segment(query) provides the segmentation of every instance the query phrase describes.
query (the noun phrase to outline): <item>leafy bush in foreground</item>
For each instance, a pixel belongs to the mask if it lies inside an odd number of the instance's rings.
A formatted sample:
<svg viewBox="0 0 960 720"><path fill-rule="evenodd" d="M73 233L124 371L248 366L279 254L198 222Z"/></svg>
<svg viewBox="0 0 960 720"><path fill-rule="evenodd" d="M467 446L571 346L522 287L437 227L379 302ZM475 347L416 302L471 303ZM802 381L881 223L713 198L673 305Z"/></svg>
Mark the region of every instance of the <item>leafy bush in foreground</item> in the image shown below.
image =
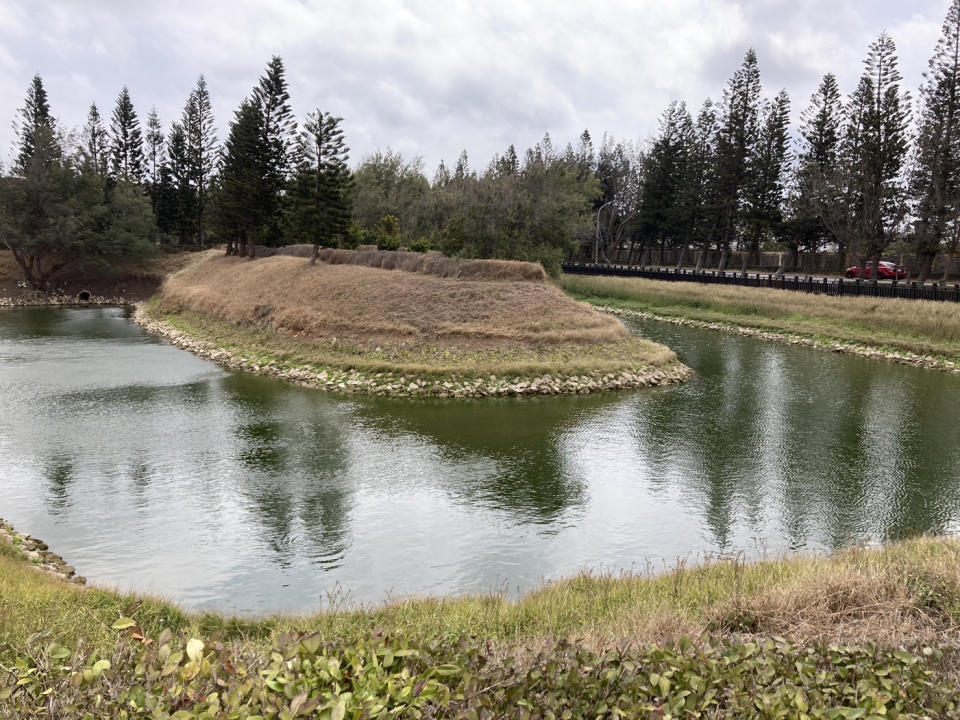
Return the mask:
<svg viewBox="0 0 960 720"><path fill-rule="evenodd" d="M396 717L425 718L609 718L630 717L685 718L907 718L960 716L955 687L940 678L936 669L945 659L942 653L927 648L920 654L872 648L799 648L783 641L722 643L699 648L686 641L676 650L653 647L600 654L565 642L543 646L539 651L499 652L475 638L441 639L433 646L413 647L401 640L376 636L353 646L325 641L320 636L289 633L276 637L269 651L248 643L231 645L162 633L155 641L142 637L131 619L114 626L127 631L110 658L78 653L53 643L27 650L0 647L0 718L134 718L233 719L317 717L329 720Z"/></svg>

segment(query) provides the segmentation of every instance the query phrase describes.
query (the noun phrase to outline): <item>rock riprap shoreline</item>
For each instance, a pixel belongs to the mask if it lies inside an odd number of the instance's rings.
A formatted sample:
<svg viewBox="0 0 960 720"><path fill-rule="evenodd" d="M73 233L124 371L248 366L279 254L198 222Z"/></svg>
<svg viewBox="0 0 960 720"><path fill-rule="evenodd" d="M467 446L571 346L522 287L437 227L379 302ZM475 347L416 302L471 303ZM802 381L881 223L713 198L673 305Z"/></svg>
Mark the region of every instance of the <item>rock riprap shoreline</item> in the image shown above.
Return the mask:
<svg viewBox="0 0 960 720"><path fill-rule="evenodd" d="M130 305L129 298L92 295L87 299L82 300L76 295L63 295L53 294L49 295L11 297L0 297L0 308L36 307L53 306L115 306Z"/></svg>
<svg viewBox="0 0 960 720"><path fill-rule="evenodd" d="M21 532L17 532L14 527L0 518L0 542L5 542L14 548L15 552L21 556L39 571L58 577L66 581L82 585L86 584L86 579L76 574L75 569L71 566L60 556L50 551L48 545L43 541Z"/></svg>
<svg viewBox="0 0 960 720"><path fill-rule="evenodd" d="M942 357L918 354L907 350L889 349L838 340L771 331L732 324L696 320L680 317L666 316L648 312L596 305L597 309L622 317L635 317L641 319L667 323L678 326L717 331L763 340L820 350L855 355L863 358L884 360L910 366L943 371L960 375L960 367L957 362Z"/></svg>
<svg viewBox="0 0 960 720"><path fill-rule="evenodd" d="M547 374L535 377L516 377L491 375L482 377L445 376L427 377L395 372L367 373L353 369L321 367L282 363L275 361L264 363L239 351L222 348L210 342L194 338L164 321L149 317L144 303L136 305L132 319L146 331L177 347L214 362L226 368L256 373L332 392L400 397L474 398L543 395L578 394L644 388L679 383L692 378L693 370L678 362L662 367L639 368L606 373L569 375Z"/></svg>

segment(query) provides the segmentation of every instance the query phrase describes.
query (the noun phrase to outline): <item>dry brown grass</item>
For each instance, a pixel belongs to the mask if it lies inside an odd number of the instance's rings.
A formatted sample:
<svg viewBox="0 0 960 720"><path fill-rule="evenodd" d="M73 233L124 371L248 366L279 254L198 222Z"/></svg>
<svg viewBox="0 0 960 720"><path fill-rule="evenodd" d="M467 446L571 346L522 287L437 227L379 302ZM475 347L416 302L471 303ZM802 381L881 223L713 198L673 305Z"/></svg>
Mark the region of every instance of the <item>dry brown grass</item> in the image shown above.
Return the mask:
<svg viewBox="0 0 960 720"><path fill-rule="evenodd" d="M565 345L606 344L627 340L628 333L620 321L574 301L548 283L454 279L365 267L319 263L313 266L301 258L277 256L253 261L225 257L212 250L166 280L162 291L163 311L190 311L229 322L265 327L293 337L322 341L333 338L363 347L402 343L441 343L459 348L534 347Z"/></svg>
<svg viewBox="0 0 960 720"><path fill-rule="evenodd" d="M875 549L849 549L832 556L778 559L755 563L727 560L690 568L683 564L666 574L584 575L550 584L517 600L495 595L411 599L363 608L335 606L318 614L237 619L218 615L190 616L160 600L147 598L139 618L152 635L164 628L199 627L202 632L267 640L272 634L289 630L317 632L346 641L367 636L377 629L406 637L437 637L447 633L480 637L496 642L572 638L599 649L629 645L673 645L686 636L701 641L735 636L784 637L797 644L878 644L895 647L960 646L960 543L954 538L920 538ZM42 628L66 639L84 637L95 645L115 640L109 626L135 598L101 589L77 587L36 572L25 562L7 557L0 545L0 633L21 642Z"/></svg>
<svg viewBox="0 0 960 720"><path fill-rule="evenodd" d="M834 297L779 290L624 278L564 276L561 282L563 287L576 296L669 316L678 316L711 322L723 322L808 335L818 335L865 344L898 347L916 352L954 357L960 356L960 303L903 300L857 297Z"/></svg>
<svg viewBox="0 0 960 720"><path fill-rule="evenodd" d="M318 258L322 262L334 265L357 265L388 270L399 270L432 275L444 278L503 281L547 282L547 275L540 263L500 260L476 260L452 258L436 253L425 253L372 250L351 250L331 248L320 248ZM293 245L279 248L272 254L300 257L311 257L313 245Z"/></svg>

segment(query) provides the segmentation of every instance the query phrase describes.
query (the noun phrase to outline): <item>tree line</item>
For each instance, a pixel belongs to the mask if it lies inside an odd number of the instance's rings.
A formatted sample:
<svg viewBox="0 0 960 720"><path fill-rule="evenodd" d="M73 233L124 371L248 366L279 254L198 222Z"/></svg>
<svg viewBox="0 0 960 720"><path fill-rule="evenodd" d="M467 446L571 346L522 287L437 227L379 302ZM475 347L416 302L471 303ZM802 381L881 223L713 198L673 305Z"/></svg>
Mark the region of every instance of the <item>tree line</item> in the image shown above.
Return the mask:
<svg viewBox="0 0 960 720"><path fill-rule="evenodd" d="M648 263L654 250L673 250L678 263L703 267L711 253L726 270L733 251L740 251L743 271L765 250L786 250L781 270L803 253L836 252L863 267L894 247L916 252L920 280L928 278L938 253L954 256L960 237L960 0L953 1L915 103L903 86L894 40L883 32L868 50L859 84L845 98L834 74L825 75L791 133L791 101L786 89L765 98L756 53L750 49L716 101L707 99L694 116L683 102L672 102L662 115L657 133L644 147L604 136L596 148L588 130L560 149L549 135L524 152L512 145L475 169L464 150L451 168L443 160L429 179L419 158L407 159L392 150L373 152L351 170L342 119L317 108L298 123L293 113L282 58L274 57L232 118L226 139L218 140L207 83L202 75L187 98L180 117L165 129L154 108L142 126L126 87L120 91L108 127L94 104L80 132L65 132L53 118L41 78L34 77L17 119L18 143L14 164L0 179L0 239L15 254L29 283L39 286L65 264L139 255L158 244L224 245L228 254L252 256L258 246L303 243L322 246L436 249L452 255L537 260L554 272L574 252L600 261Z"/></svg>

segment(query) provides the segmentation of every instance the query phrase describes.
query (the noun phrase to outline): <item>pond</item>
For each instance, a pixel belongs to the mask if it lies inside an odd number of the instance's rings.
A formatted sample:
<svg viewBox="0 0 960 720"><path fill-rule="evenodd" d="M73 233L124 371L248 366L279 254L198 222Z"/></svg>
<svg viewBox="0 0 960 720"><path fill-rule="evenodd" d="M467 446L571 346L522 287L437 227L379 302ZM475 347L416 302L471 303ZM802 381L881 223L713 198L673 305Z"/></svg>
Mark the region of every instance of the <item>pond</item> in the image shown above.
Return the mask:
<svg viewBox="0 0 960 720"><path fill-rule="evenodd" d="M191 608L255 614L320 609L332 600L370 604L391 598L500 591L512 596L585 569L607 572L669 568L681 557L695 562L713 554L811 552L921 533L954 532L960 520L960 377L665 324L635 322L631 329L675 349L698 375L684 386L616 394L488 400L398 400L336 396L222 368L146 336L121 308L35 308L0 311L0 517L44 540L89 580L109 586L155 593Z"/></svg>

